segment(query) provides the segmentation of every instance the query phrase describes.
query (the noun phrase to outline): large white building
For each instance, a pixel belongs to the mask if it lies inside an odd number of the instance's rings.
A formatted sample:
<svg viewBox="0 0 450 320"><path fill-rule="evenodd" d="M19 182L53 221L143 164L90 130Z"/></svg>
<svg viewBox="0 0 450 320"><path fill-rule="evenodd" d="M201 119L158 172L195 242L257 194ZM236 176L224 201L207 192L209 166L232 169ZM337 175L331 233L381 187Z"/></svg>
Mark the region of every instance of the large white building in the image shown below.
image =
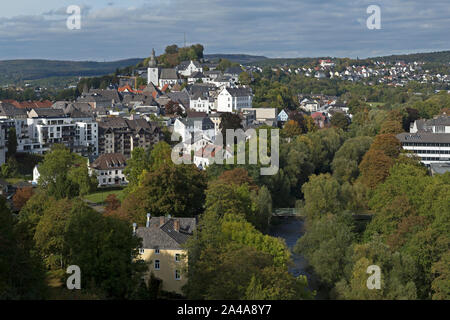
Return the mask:
<svg viewBox="0 0 450 320"><path fill-rule="evenodd" d="M436 163L450 163L450 116L444 115L428 120L416 120L411 126L410 133L403 133L396 135L402 145L403 149L411 152L418 156L425 165L428 165Z"/></svg>
<svg viewBox="0 0 450 320"><path fill-rule="evenodd" d="M253 97L251 88L247 87L237 87L233 88L227 87L222 89L218 96L217 103L217 112L238 112L244 108L252 108L252 97Z"/></svg>
<svg viewBox="0 0 450 320"><path fill-rule="evenodd" d="M17 151L22 152L28 152L42 154L49 150L53 144L64 144L74 152L78 153L84 156L94 155L98 155L98 126L96 121L90 116L75 111L69 118L61 109L41 108L29 110L26 122L26 127L21 128L21 134L18 145Z"/></svg>

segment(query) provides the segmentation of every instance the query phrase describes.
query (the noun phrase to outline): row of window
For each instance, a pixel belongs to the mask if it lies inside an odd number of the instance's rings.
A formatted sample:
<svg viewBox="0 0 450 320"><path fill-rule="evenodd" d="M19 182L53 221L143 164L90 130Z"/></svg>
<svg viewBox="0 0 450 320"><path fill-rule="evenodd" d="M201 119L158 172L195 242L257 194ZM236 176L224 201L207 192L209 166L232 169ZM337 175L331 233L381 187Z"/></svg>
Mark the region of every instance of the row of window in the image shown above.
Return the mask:
<svg viewBox="0 0 450 320"><path fill-rule="evenodd" d="M450 154L450 150L410 150L414 153L425 154Z"/></svg>
<svg viewBox="0 0 450 320"><path fill-rule="evenodd" d="M428 146L445 147L450 147L450 143L428 143L410 142L403 142L402 145L405 146Z"/></svg>

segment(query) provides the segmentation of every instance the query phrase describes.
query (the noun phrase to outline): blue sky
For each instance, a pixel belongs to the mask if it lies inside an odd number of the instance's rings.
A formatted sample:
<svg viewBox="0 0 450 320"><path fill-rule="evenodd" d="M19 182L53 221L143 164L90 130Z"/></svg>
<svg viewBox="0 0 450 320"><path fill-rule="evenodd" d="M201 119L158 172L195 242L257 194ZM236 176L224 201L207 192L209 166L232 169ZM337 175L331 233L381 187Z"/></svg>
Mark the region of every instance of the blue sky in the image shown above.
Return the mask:
<svg viewBox="0 0 450 320"><path fill-rule="evenodd" d="M148 56L153 48L160 54L167 45L175 43L182 46L185 32L188 44L199 43L204 45L207 53L242 53L262 55L270 57L309 57L325 56L348 57L366 57L390 54L450 50L450 9L449 0L381 0L377 1L355 0L173 0L129 0L125 1L107 0L16 0L3 3L0 13L0 59L38 58L68 60L85 60L108 61L127 58ZM68 16L66 10L69 5L79 5L82 9L81 30L67 30L66 23ZM369 5L378 5L381 9L381 30L369 30L366 25L367 16L366 10Z"/></svg>

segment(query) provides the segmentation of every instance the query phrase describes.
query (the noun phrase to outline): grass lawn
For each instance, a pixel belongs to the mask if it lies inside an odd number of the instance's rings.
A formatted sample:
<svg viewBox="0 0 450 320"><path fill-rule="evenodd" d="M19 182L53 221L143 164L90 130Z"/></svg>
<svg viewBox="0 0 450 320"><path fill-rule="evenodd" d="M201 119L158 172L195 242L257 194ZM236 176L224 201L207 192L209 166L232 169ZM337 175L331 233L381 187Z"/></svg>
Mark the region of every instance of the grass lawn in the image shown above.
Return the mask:
<svg viewBox="0 0 450 320"><path fill-rule="evenodd" d="M116 194L117 198L121 201L123 200L124 196L123 189L119 190L104 190L93 193L86 196L84 198L89 201L98 204L104 203L109 194Z"/></svg>

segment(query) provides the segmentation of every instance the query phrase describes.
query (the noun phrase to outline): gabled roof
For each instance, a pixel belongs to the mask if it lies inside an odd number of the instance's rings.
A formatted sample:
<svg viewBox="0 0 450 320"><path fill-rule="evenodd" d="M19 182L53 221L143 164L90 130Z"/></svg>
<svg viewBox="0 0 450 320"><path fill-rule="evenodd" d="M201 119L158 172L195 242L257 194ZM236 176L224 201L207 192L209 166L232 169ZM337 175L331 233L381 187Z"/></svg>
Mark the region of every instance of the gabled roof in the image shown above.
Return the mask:
<svg viewBox="0 0 450 320"><path fill-rule="evenodd" d="M165 80L178 80L178 76L176 70L171 68L162 68L160 72L160 79Z"/></svg>
<svg viewBox="0 0 450 320"><path fill-rule="evenodd" d="M237 87L233 88L225 88L230 94L230 95L234 97L243 96L251 96L252 94L251 88L247 87Z"/></svg>
<svg viewBox="0 0 450 320"><path fill-rule="evenodd" d="M142 239L143 248L146 249L182 249L182 247L193 234L197 224L196 218L179 218L157 217L152 217L148 227L141 227L136 229L136 235ZM176 230L175 221L178 221L179 225L179 230Z"/></svg>
<svg viewBox="0 0 450 320"><path fill-rule="evenodd" d="M125 168L126 164L126 159L124 155L119 153L109 153L107 154L103 154L92 163L91 166L94 169L100 170L117 169L121 169Z"/></svg>
<svg viewBox="0 0 450 320"><path fill-rule="evenodd" d="M33 109L28 113L29 117L35 117L34 115L33 113L36 113L37 116L36 117L41 118L63 117L65 117L64 111L60 109L48 108L36 108L38 109Z"/></svg>

